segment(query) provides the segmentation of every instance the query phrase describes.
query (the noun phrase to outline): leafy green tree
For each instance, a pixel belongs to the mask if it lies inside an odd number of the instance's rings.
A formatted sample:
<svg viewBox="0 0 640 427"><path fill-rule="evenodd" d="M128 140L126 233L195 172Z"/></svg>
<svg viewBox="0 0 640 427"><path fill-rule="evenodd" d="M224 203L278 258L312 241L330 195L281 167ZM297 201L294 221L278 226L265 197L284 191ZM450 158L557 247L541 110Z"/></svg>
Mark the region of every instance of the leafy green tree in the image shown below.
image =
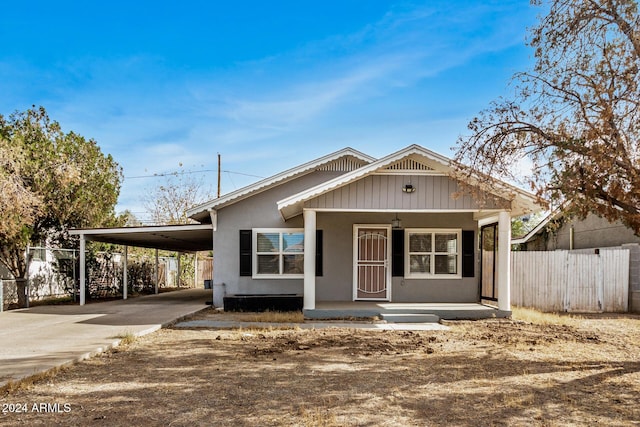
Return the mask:
<svg viewBox="0 0 640 427"><path fill-rule="evenodd" d="M0 258L11 272L19 272L24 266L24 248L28 244L31 233L29 227L35 219L42 205L42 200L30 191L24 178L23 171L26 159L20 146L12 144L10 140L0 133Z"/></svg>
<svg viewBox="0 0 640 427"><path fill-rule="evenodd" d="M487 176L511 180L519 175L521 164L532 163L532 169L528 181L537 194L558 204L569 199L574 213L584 217L590 211L611 220L620 220L640 235L640 18L637 0L533 0L532 4L548 6L548 12L531 31L529 45L534 49L535 63L532 69L515 75L513 98L497 100L468 124L470 135L459 138L456 160L472 168L459 167L459 173L471 179L476 170Z"/></svg>
<svg viewBox="0 0 640 427"><path fill-rule="evenodd" d="M29 242L47 242L51 244L59 244L67 239L67 229L77 227L94 227L114 225L117 220L113 210L119 194L123 171L110 155L104 155L94 140L85 138L73 132L64 133L57 122L51 120L43 107L34 108L22 112L17 112L7 117L0 115L0 148L2 156L0 175L0 182L3 188L9 188L12 192L3 191L0 224L0 259L17 279L20 306L25 304L24 279L28 266L24 253Z"/></svg>
<svg viewBox="0 0 640 427"><path fill-rule="evenodd" d="M541 222L546 214L542 212L534 214L513 218L511 222L511 229L512 237L517 238L522 237L529 233L533 229Z"/></svg>

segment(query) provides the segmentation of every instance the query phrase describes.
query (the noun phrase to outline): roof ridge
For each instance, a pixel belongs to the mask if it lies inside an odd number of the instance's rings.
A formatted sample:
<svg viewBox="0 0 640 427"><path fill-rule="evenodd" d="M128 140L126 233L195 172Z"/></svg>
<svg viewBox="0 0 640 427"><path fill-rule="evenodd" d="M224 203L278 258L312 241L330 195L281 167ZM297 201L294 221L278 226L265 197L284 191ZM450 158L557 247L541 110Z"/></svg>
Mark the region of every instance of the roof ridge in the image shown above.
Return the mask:
<svg viewBox="0 0 640 427"><path fill-rule="evenodd" d="M256 182L229 193L219 198L213 199L193 207L186 212L189 217L194 217L221 205L225 205L244 198L282 182L290 179L303 173L312 171L316 168L346 156L351 156L368 163L375 161L375 158L350 147L346 147L316 159L307 162Z"/></svg>

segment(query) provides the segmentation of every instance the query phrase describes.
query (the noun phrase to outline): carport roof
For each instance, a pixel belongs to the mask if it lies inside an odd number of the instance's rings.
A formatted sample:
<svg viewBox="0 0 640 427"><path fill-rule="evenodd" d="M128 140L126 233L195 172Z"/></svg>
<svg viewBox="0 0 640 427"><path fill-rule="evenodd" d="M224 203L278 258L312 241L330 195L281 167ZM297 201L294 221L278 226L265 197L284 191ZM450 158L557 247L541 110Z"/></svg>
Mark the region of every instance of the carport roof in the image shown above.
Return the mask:
<svg viewBox="0 0 640 427"><path fill-rule="evenodd" d="M76 229L69 231L71 235L84 236L86 240L108 243L181 252L188 252L207 251L212 249L212 234L213 228L212 224L189 224L185 225L155 226L108 228Z"/></svg>

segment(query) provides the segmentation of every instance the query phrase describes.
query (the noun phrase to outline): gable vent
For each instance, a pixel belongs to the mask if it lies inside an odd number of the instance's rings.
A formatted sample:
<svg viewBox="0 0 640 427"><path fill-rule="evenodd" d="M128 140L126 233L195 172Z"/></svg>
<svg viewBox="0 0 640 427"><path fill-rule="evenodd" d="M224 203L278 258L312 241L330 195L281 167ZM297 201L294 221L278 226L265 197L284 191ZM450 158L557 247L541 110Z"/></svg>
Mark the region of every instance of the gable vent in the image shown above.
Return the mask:
<svg viewBox="0 0 640 427"><path fill-rule="evenodd" d="M434 169L419 162L409 158L399 161L385 168L385 170L407 170L428 171L433 171Z"/></svg>
<svg viewBox="0 0 640 427"><path fill-rule="evenodd" d="M349 172L357 169L363 166L366 163L356 158L350 157L344 157L346 158L341 158L320 166L315 171L332 171Z"/></svg>

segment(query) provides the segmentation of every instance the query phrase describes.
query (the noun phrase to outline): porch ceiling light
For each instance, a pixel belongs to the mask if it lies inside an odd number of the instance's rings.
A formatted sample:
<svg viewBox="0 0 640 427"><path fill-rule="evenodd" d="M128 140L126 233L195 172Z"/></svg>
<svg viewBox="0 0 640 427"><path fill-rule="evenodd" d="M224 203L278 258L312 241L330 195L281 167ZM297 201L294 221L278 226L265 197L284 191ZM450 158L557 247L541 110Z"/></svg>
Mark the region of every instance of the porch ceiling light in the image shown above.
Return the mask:
<svg viewBox="0 0 640 427"><path fill-rule="evenodd" d="M415 192L416 188L411 184L406 184L402 187L402 191L405 193L411 193Z"/></svg>

